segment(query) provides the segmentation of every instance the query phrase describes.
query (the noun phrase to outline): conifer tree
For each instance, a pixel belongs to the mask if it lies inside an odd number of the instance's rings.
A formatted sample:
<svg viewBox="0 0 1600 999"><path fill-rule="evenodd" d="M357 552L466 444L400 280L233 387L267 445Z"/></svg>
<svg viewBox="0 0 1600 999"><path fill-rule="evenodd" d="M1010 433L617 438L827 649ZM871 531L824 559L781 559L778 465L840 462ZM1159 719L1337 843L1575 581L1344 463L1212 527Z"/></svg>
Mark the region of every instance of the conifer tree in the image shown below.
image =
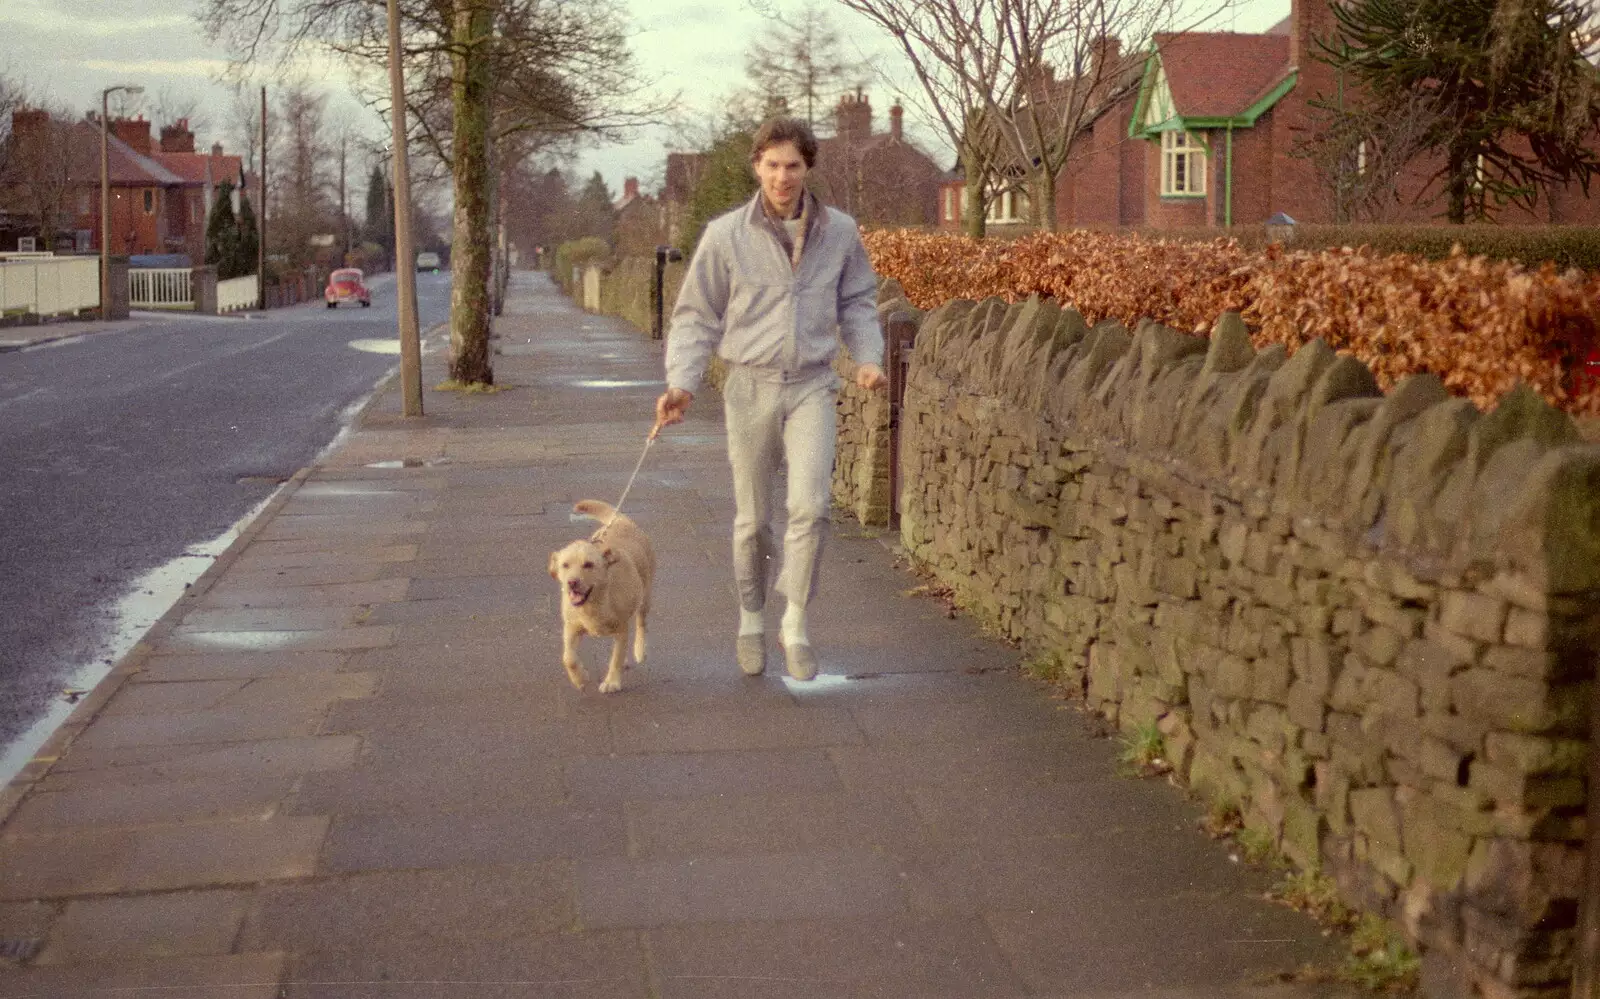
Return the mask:
<svg viewBox="0 0 1600 999"><path fill-rule="evenodd" d="M1420 97L1428 104L1430 127L1421 138L1422 151L1443 155L1444 164L1436 175L1448 198L1447 217L1453 223L1490 218L1492 204L1518 203L1531 208L1549 186L1575 180L1587 191L1590 179L1600 168L1600 153L1590 141L1600 121L1600 81L1593 60L1597 47L1587 0L1356 0L1331 5L1338 24L1333 39L1322 42L1323 57L1355 85L1346 100L1366 113L1400 115ZM1331 95L1321 95L1320 106L1329 107Z"/></svg>
<svg viewBox="0 0 1600 999"><path fill-rule="evenodd" d="M218 268L218 279L225 279L235 276L232 272L237 256L237 247L239 239L238 223L232 207L233 184L225 179L214 190L212 207L207 219L204 263Z"/></svg>
<svg viewBox="0 0 1600 999"><path fill-rule="evenodd" d="M236 277L256 274L259 261L260 235L257 220L251 203L247 194L241 193L239 210L237 218L237 237L231 276Z"/></svg>

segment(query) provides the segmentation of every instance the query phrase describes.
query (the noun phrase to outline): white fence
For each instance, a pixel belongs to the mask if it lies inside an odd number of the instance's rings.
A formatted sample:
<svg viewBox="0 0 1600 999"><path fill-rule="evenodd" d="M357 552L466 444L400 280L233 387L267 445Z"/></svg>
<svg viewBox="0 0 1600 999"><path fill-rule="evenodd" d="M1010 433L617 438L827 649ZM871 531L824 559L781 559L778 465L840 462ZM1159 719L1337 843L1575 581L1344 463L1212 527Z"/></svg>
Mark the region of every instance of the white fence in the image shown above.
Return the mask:
<svg viewBox="0 0 1600 999"><path fill-rule="evenodd" d="M217 286L217 308L219 313L226 313L239 310L255 308L259 306L259 293L258 277L253 275L218 281Z"/></svg>
<svg viewBox="0 0 1600 999"><path fill-rule="evenodd" d="M194 309L190 268L136 268L129 270L130 309Z"/></svg>
<svg viewBox="0 0 1600 999"><path fill-rule="evenodd" d="M55 257L50 255L6 254L0 261L0 313L29 313L44 316L75 313L81 310L100 306L99 261L97 257Z"/></svg>

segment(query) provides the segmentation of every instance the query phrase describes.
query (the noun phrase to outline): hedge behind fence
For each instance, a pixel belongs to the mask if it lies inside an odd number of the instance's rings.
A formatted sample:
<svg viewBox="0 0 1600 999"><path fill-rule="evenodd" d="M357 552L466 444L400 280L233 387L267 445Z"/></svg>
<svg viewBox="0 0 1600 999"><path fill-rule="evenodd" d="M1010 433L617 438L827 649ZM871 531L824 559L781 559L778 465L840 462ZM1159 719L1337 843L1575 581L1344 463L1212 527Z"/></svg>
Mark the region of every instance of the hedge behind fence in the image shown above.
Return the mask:
<svg viewBox="0 0 1600 999"><path fill-rule="evenodd" d="M1407 374L1434 371L1451 391L1486 409L1522 381L1557 406L1578 415L1600 415L1600 389L1570 374L1596 342L1596 314L1600 307L1600 276L1545 264L1538 268L1456 252L1442 260L1361 249L1287 250L1275 245L1252 251L1231 238L1189 242L1087 231L1035 234L1012 241L978 241L938 232L881 230L863 236L879 275L899 280L912 304L926 310L952 299L1049 297L1076 308L1090 324L1112 318L1130 327L1147 317L1181 330L1207 332L1224 311L1241 312L1258 347L1281 342L1292 350L1317 337L1368 364L1385 390Z"/></svg>

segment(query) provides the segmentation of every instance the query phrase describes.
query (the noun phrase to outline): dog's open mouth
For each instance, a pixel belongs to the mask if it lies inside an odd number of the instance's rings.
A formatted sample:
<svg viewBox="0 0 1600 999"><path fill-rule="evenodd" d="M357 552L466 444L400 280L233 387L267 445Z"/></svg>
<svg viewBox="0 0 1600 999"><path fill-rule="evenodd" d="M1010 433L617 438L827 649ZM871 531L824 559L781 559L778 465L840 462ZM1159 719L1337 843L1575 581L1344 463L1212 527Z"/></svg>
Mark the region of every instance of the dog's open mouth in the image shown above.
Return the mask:
<svg viewBox="0 0 1600 999"><path fill-rule="evenodd" d="M569 601L572 606L583 606L587 601L592 593L593 587L584 590L572 589L569 590Z"/></svg>

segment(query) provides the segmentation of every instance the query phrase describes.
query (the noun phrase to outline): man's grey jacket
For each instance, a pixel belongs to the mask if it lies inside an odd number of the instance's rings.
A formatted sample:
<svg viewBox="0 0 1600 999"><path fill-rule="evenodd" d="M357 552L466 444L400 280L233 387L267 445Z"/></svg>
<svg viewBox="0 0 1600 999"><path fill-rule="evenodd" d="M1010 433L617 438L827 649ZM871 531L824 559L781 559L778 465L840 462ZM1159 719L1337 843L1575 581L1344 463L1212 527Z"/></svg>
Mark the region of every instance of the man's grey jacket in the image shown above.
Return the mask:
<svg viewBox="0 0 1600 999"><path fill-rule="evenodd" d="M710 221L692 258L672 315L666 353L667 386L696 392L714 351L728 362L801 376L832 364L841 338L856 362L883 365L884 343L876 308L877 281L853 218L813 200L798 267L791 267L791 253L781 226L767 218L759 191L749 203Z"/></svg>

